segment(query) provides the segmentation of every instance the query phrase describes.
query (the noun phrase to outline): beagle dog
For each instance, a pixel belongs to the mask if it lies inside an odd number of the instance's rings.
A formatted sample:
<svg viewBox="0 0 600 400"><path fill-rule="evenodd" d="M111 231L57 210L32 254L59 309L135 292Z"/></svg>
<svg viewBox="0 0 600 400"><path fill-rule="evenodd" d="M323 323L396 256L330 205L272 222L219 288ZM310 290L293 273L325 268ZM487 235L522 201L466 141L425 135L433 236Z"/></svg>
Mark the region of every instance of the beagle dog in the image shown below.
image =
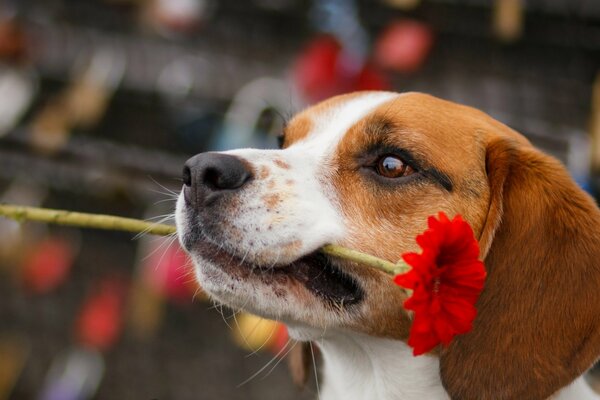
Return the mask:
<svg viewBox="0 0 600 400"><path fill-rule="evenodd" d="M184 185L177 203L176 219L180 242L194 260L196 276L204 289L218 302L287 323L291 338L317 343L323 358L321 399L486 400L598 399L582 376L600 356L600 212L592 198L582 191L559 162L535 149L523 136L478 110L419 93L361 92L331 98L296 115L285 127L280 150L245 149L196 155L186 162L183 174ZM471 225L478 239L488 275L472 332L456 337L451 345L415 358L406 343L412 316L402 308L405 296L385 273L360 265L324 256L318 249L328 243L339 244L395 262L406 251L419 251L414 238L426 228L426 218L442 210L449 216L461 214Z"/></svg>

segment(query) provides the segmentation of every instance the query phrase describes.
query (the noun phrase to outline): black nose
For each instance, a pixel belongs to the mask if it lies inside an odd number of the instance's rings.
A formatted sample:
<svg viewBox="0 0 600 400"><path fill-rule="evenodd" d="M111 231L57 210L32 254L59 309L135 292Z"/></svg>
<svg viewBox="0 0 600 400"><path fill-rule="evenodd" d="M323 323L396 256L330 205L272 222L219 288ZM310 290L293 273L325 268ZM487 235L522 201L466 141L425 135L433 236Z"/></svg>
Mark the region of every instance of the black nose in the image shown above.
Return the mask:
<svg viewBox="0 0 600 400"><path fill-rule="evenodd" d="M246 163L236 156L217 153L201 153L187 160L184 167L182 177L184 185L184 197L189 204L196 207L207 206L211 204L222 194L238 190L244 186L252 177L252 172Z"/></svg>

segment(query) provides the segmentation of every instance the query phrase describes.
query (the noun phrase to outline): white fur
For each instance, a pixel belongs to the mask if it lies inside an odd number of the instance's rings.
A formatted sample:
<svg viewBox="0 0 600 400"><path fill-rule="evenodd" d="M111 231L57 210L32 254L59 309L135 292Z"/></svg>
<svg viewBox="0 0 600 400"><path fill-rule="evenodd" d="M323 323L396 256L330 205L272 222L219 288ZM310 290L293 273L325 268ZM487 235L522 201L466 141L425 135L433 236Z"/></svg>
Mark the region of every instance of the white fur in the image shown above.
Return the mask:
<svg viewBox="0 0 600 400"><path fill-rule="evenodd" d="M590 386L585 380L584 376L581 376L573 382L573 383L559 391L551 400L600 400L600 396L592 390Z"/></svg>
<svg viewBox="0 0 600 400"><path fill-rule="evenodd" d="M321 400L390 400L394 399L411 400L445 400L450 399L442 386L439 374L439 360L432 356L413 357L411 350L404 342L387 339L376 338L360 334L336 332L335 336L331 334L317 342L324 358L323 384Z"/></svg>

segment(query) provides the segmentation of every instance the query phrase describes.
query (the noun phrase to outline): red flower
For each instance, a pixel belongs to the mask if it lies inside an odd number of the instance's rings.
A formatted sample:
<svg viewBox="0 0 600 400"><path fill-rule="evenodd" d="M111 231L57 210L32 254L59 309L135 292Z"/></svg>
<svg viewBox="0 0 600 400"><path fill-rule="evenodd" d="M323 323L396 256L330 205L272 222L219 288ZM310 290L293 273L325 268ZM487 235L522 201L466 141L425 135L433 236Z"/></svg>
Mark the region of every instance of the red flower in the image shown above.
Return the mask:
<svg viewBox="0 0 600 400"><path fill-rule="evenodd" d="M483 263L478 259L479 253L478 243L469 224L458 215L451 220L441 211L437 220L434 216L428 218L428 229L415 239L422 249L422 254L406 253L401 257L412 267L407 273L396 275L394 281L397 285L413 290L412 296L405 301L404 308L414 311L414 317L409 337L408 344L412 347L414 356L428 352L441 343L447 346L455 335L470 332L477 311L475 304L483 287L486 275Z"/></svg>

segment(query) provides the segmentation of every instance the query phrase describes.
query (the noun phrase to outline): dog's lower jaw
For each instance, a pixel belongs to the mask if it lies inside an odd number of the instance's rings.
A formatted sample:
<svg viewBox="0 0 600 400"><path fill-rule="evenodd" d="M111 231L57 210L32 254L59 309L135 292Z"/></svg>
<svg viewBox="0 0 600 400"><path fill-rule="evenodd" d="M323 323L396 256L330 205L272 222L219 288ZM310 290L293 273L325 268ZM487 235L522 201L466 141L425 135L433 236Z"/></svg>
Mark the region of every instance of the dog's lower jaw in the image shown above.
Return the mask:
<svg viewBox="0 0 600 400"><path fill-rule="evenodd" d="M322 353L324 362L322 377L321 400L393 400L397 399L408 400L448 400L449 398L442 385L439 373L439 362L437 357L427 355L414 357L410 348L405 342L346 332L334 334L331 332L324 337L316 341Z"/></svg>

